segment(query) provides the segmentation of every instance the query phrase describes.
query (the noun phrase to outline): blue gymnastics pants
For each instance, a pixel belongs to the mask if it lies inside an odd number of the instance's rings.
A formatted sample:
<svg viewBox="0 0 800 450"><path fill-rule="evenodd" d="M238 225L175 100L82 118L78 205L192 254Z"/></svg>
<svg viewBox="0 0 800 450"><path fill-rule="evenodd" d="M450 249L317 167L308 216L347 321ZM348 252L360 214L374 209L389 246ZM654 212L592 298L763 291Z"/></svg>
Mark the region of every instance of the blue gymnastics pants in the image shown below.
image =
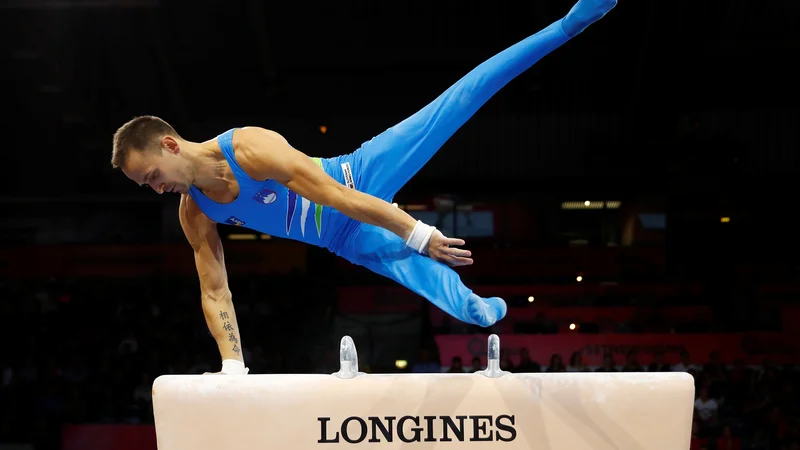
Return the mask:
<svg viewBox="0 0 800 450"><path fill-rule="evenodd" d="M418 172L458 129L474 115L477 110L510 81L583 30L590 23L600 18L608 10L598 13L596 4L581 8L581 3L615 3L615 0L580 0L568 15L533 35L502 51L476 67L421 110L365 143L355 152L344 157L352 161L357 189L390 202L398 191ZM428 300L447 313L464 322L487 326L468 313L465 304L473 294L452 268L409 249L400 237L380 227L359 223L336 253L348 260L395 281ZM498 321L506 311L504 303L502 314L497 315ZM581 19L580 14L592 16L588 19ZM567 24L570 19L578 24Z"/></svg>

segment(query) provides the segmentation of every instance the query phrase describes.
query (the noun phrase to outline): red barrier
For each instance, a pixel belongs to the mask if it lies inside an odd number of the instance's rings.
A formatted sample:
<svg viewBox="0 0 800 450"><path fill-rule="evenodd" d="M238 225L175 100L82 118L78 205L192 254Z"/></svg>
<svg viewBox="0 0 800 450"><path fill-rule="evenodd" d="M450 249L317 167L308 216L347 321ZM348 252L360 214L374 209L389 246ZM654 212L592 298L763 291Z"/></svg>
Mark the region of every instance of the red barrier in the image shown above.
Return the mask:
<svg viewBox="0 0 800 450"><path fill-rule="evenodd" d="M197 275L191 246L183 242L156 245L32 245L3 247L0 253L0 276L18 277L31 276L139 276L155 274ZM224 242L226 268L231 273L251 274L256 273L267 274L271 272L286 273L294 269L305 270L307 250L304 244L288 241L272 241L268 242Z"/></svg>
<svg viewBox="0 0 800 450"><path fill-rule="evenodd" d="M402 286L389 285L391 286L350 286L337 288L337 305L339 314L379 314L383 313L398 314L419 312L422 304L423 298Z"/></svg>
<svg viewBox="0 0 800 450"><path fill-rule="evenodd" d="M578 283L571 285L480 286L471 286L474 292L484 297L497 296L505 299L535 297L536 305L555 305L562 304L565 297L577 297L585 295L628 295L647 294L656 297L684 295L694 295L701 292L701 287L697 285L659 284L650 283L642 284L623 284L617 285L589 283ZM423 299L403 286L394 285L384 286L347 286L338 288L337 292L339 312L343 314L408 313L419 311Z"/></svg>
<svg viewBox="0 0 800 450"><path fill-rule="evenodd" d="M573 276L581 272L587 281L600 278L616 278L624 274L663 274L666 267L665 249L657 247L599 247L597 248L519 248L497 249L484 248L472 249L475 264L458 268L457 271L464 276L474 276L517 277L534 275L538 277L547 276ZM338 260L338 270L345 271L355 270L355 266L342 260Z"/></svg>
<svg viewBox="0 0 800 450"><path fill-rule="evenodd" d="M611 332L616 325L621 323L630 322L641 319L646 325L654 314L660 316L665 323L684 323L695 320L711 320L712 312L710 308L702 306L648 308L642 307L546 307L532 306L527 308L513 307L509 308L507 316L497 324L500 328L499 332L512 332L515 324L520 322L529 323L535 322L540 314L545 321L557 324L560 330L567 331L570 324L593 323L598 325L603 332ZM438 308L433 308L430 313L433 326L440 326L446 317L451 323L455 320Z"/></svg>
<svg viewBox="0 0 800 450"><path fill-rule="evenodd" d="M639 352L639 364L651 363L653 351L663 351L668 364L678 363L681 350L689 351L692 363L703 364L707 362L710 352L717 350L723 363L731 363L742 357L748 364L761 364L766 357L779 364L800 362L800 335L788 333L706 334L602 334L594 335L575 333L562 333L554 335L500 335L501 348L507 352L516 365L518 361L517 356L521 348L527 348L533 360L546 365L553 354L560 354L566 364L573 352L580 352L588 365L600 365L604 352L612 352L617 364L624 364L626 355L631 350ZM437 335L436 339L442 365L448 366L454 356L460 356L466 365L476 355L485 360L486 355L487 335Z"/></svg>
<svg viewBox="0 0 800 450"><path fill-rule="evenodd" d="M67 425L62 428L62 450L157 450L155 427L151 425Z"/></svg>

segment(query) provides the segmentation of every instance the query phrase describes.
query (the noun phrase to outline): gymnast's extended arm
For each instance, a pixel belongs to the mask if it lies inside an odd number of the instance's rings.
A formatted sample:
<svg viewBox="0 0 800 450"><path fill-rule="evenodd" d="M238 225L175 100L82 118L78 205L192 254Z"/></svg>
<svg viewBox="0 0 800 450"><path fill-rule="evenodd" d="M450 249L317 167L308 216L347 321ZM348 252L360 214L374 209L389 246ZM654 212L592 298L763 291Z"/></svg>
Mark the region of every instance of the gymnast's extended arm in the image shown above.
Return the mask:
<svg viewBox="0 0 800 450"><path fill-rule="evenodd" d="M347 187L337 182L303 153L293 148L280 134L257 127L242 128L239 142L235 143L239 165L252 178L258 180L274 179L303 197L317 204L331 207L358 221L387 229L400 237L411 247L435 260L455 266L471 264L470 251L449 247L464 244L464 240L448 238L436 230L416 220L406 212L377 197Z"/></svg>
<svg viewBox="0 0 800 450"><path fill-rule="evenodd" d="M194 252L195 261L200 283L202 307L207 325L218 346L222 360L222 372L228 374L247 374L243 359L239 330L227 278L222 243L217 231L215 223L204 214L190 196L184 194L181 198L179 210L180 224Z"/></svg>

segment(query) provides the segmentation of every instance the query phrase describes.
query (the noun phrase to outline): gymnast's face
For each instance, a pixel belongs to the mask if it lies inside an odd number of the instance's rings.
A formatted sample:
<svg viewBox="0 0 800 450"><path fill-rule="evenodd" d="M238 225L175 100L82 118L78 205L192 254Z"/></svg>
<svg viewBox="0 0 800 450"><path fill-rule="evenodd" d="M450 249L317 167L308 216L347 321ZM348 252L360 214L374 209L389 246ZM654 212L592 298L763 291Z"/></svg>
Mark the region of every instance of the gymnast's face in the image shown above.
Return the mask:
<svg viewBox="0 0 800 450"><path fill-rule="evenodd" d="M171 138L164 138L161 143L161 148L142 151L132 151L128 156L127 160L122 169L128 178L143 186L149 186L158 193L188 193L193 182L189 162L181 152L178 142Z"/></svg>

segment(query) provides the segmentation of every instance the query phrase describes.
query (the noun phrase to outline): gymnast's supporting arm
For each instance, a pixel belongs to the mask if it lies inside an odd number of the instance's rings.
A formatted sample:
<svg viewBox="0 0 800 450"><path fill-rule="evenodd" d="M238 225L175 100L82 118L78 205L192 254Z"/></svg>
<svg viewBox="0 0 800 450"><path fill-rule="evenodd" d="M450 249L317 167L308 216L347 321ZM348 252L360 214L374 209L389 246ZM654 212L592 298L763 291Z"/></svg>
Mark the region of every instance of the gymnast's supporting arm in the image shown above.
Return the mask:
<svg viewBox="0 0 800 450"><path fill-rule="evenodd" d="M244 364L239 330L226 273L222 243L214 223L200 209L189 195L182 195L179 211L180 224L188 240L194 251L195 261L200 283L202 307L207 325L218 346L222 360L222 374L245 374L249 371Z"/></svg>
<svg viewBox="0 0 800 450"><path fill-rule="evenodd" d="M257 180L275 179L299 195L317 204L331 207L358 221L387 229L400 237L417 252L426 254L433 259L454 266L472 264L471 252L450 246L464 245L464 240L445 237L436 229L416 220L406 212L377 197L347 187L337 182L303 153L295 149L278 133L258 127L246 127L234 142L239 164L250 177Z"/></svg>

